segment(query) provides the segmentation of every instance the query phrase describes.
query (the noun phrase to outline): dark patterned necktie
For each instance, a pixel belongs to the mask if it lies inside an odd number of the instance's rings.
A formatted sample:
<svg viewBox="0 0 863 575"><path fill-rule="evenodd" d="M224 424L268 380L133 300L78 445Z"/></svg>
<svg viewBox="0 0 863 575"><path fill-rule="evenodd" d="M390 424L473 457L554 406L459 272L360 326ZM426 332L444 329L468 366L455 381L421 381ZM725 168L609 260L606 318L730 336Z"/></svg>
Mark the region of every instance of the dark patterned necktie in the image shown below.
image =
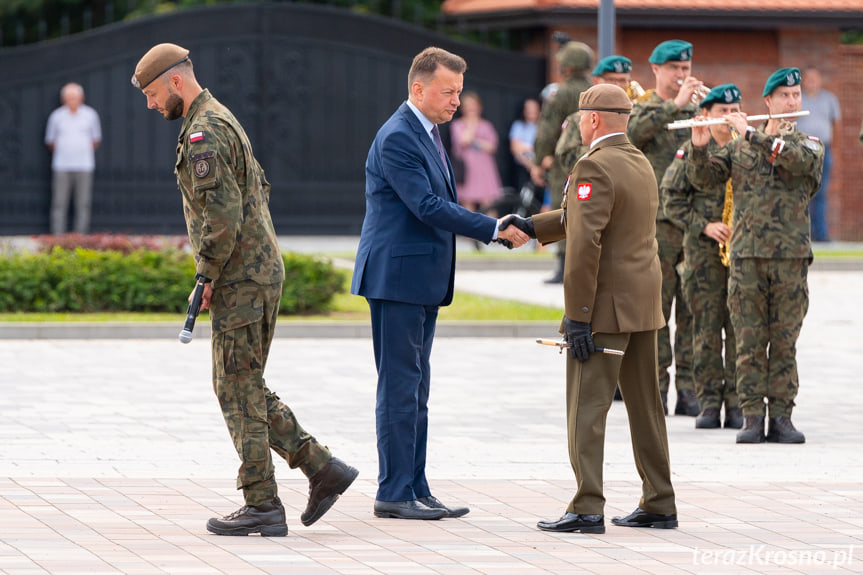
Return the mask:
<svg viewBox="0 0 863 575"><path fill-rule="evenodd" d="M434 125L431 131L434 141L442 161L445 167L447 164L446 155L443 146L439 131L437 125Z"/></svg>

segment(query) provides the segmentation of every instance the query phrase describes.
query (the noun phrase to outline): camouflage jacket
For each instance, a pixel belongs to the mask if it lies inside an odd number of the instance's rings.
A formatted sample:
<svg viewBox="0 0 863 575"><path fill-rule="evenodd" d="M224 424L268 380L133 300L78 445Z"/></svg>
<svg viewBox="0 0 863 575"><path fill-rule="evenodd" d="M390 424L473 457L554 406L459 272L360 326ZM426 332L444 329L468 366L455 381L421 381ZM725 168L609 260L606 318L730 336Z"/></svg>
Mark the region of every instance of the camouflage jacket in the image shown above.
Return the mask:
<svg viewBox="0 0 863 575"><path fill-rule="evenodd" d="M593 84L585 77L573 77L561 83L555 95L546 102L543 106L537 129L537 133L534 145L536 162L540 163L545 156L554 156L557 142L561 134L561 127L565 118L578 110L579 95Z"/></svg>
<svg viewBox="0 0 863 575"><path fill-rule="evenodd" d="M731 177L734 201L732 235L730 242L730 259L749 258L812 258L810 239L809 201L820 187L824 150L819 140L797 131L781 138L784 145L771 161L773 146L780 138L764 133L765 123L752 133L749 141L739 138L711 154L706 147L694 147L686 162L686 177L697 187L715 186Z"/></svg>
<svg viewBox="0 0 863 575"><path fill-rule="evenodd" d="M654 90L648 99L635 105L629 118L627 133L630 140L637 148L643 152L654 169L656 180L660 183L667 168L675 157L675 153L691 136L691 129L667 130L667 124L679 120L691 118L696 115L696 107L690 103L679 109L672 100L663 100ZM657 214L657 221L669 220L663 208L664 199L660 190L660 208Z"/></svg>
<svg viewBox="0 0 863 575"><path fill-rule="evenodd" d="M562 131L555 148L555 160L562 165L567 174L571 172L576 161L582 156L589 151L589 147L584 145L581 136L579 127L580 113L576 112L566 117L562 126Z"/></svg>
<svg viewBox="0 0 863 575"><path fill-rule="evenodd" d="M691 140L684 143L667 169L660 184L660 194L664 199L664 209L669 221L688 235L700 236L708 223L721 221L724 209L727 182L713 182L711 186L699 187L692 186L686 175L686 159L692 152ZM709 154L715 154L721 148L712 137L707 147Z"/></svg>
<svg viewBox="0 0 863 575"><path fill-rule="evenodd" d="M262 168L254 157L251 145L242 127L230 111L204 89L190 105L178 138L175 172L182 197L188 234L194 253L197 272L213 280L213 288L244 280L252 280L260 284L273 284L284 280L284 268L268 205L270 189Z"/></svg>

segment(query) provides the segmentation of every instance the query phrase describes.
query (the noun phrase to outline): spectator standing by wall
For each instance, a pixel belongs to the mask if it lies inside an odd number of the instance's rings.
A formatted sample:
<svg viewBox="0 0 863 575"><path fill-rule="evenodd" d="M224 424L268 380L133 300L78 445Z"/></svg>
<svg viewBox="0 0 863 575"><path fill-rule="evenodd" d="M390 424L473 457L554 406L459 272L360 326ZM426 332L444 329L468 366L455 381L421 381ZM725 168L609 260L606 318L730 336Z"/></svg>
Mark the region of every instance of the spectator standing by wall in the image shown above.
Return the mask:
<svg viewBox="0 0 863 575"><path fill-rule="evenodd" d="M61 90L61 106L53 111L48 119L45 136L45 143L52 152L52 197L50 222L52 234L63 234L66 230L66 221L70 198L74 195L75 212L74 231L83 235L89 232L92 197L93 176L95 167L95 151L102 139L99 115L94 109L84 104L84 89L77 83L67 83Z"/></svg>
<svg viewBox="0 0 863 575"><path fill-rule="evenodd" d="M495 156L497 150L499 138L495 128L490 122L482 117L482 102L477 93L468 91L461 95L461 117L453 122L451 128L452 146L453 154L462 160L464 165L464 182L457 182L459 193L459 203L465 207L474 211L481 211L501 196L501 182Z"/></svg>
<svg viewBox="0 0 863 575"><path fill-rule="evenodd" d="M816 68L810 67L804 71L802 79L802 109L810 112L809 116L801 117L797 122L799 130L804 133L819 138L824 148L823 170L820 188L809 204L812 241L823 242L830 241L828 218L828 189L833 162L831 147L833 134L838 128L841 117L840 109L837 97L831 92L824 89L822 76Z"/></svg>

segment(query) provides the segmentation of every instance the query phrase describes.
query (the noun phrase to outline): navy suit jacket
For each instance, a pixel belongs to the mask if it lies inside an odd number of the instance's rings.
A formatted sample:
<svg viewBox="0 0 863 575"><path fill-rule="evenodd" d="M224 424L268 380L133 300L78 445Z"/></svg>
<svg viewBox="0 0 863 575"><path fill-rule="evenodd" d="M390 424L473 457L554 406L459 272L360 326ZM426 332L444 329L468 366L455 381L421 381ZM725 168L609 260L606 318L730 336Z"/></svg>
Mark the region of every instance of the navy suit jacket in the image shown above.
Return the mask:
<svg viewBox="0 0 863 575"><path fill-rule="evenodd" d="M403 103L380 129L370 149L366 163L366 211L352 280L351 293L371 299L381 299L421 305L448 305L452 299L455 264L455 233L488 243L492 240L497 223L496 219L466 209L458 205L452 170L448 161L444 164L431 138L407 103Z"/></svg>

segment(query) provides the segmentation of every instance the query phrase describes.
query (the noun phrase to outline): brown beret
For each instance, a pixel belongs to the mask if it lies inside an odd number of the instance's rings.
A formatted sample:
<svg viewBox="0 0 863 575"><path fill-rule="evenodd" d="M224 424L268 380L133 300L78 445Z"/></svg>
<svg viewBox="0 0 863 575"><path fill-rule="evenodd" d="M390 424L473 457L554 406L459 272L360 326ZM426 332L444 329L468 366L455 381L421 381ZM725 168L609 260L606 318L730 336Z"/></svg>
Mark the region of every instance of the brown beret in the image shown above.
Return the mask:
<svg viewBox="0 0 863 575"><path fill-rule="evenodd" d="M624 90L617 86L612 84L597 84L580 94L579 105L579 110L596 111L605 111L629 114L633 106L632 102L629 98Z"/></svg>
<svg viewBox="0 0 863 575"><path fill-rule="evenodd" d="M147 87L150 83L171 68L188 59L189 51L175 44L167 43L162 43L151 48L140 60L135 68L135 72L131 79L132 85L142 90Z"/></svg>

